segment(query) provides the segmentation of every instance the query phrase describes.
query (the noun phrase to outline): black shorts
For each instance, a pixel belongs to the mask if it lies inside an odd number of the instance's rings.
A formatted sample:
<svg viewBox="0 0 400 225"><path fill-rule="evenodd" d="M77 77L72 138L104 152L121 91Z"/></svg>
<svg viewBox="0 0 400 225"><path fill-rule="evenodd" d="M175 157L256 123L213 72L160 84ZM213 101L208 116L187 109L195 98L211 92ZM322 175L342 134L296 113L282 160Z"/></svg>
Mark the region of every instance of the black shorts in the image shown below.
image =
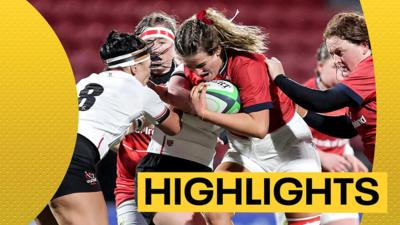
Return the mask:
<svg viewBox="0 0 400 225"><path fill-rule="evenodd" d="M192 161L176 157L151 153L148 153L140 162L136 168L136 172L212 172L211 168L202 164ZM140 214L142 214L146 220L147 224L154 224L152 221L155 215L155 212L144 212ZM136 175L135 184L135 189L136 187L135 193L137 193L137 173Z"/></svg>
<svg viewBox="0 0 400 225"><path fill-rule="evenodd" d="M94 192L101 191L96 174L96 165L100 158L98 150L93 143L83 136L78 133L76 143L74 151L69 167L63 180L53 198L54 199L61 196L80 192Z"/></svg>

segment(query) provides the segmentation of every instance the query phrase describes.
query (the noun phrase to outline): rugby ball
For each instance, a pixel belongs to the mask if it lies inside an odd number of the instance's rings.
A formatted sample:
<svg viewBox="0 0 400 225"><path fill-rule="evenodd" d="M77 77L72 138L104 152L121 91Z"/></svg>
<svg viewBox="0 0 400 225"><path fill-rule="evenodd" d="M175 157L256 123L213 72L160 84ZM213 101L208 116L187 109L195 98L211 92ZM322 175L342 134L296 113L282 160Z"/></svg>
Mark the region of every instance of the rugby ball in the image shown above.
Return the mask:
<svg viewBox="0 0 400 225"><path fill-rule="evenodd" d="M215 112L224 113L230 114L239 112L240 108L240 99L239 92L235 85L227 81L223 80L215 80L206 82L207 86L206 96L207 106L208 110Z"/></svg>

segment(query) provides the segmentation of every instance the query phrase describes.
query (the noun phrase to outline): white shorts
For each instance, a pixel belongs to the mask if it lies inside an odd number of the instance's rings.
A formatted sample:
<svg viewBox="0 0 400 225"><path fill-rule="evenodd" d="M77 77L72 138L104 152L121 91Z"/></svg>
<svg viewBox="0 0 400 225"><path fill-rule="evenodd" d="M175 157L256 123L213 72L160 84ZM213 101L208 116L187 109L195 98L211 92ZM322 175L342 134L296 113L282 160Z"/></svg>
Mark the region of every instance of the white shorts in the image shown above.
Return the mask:
<svg viewBox="0 0 400 225"><path fill-rule="evenodd" d="M129 200L122 203L116 208L118 225L147 225L146 221L141 213L137 211L137 208L135 200Z"/></svg>
<svg viewBox="0 0 400 225"><path fill-rule="evenodd" d="M292 119L286 125L267 135L263 139L253 138L245 138L230 134L228 135L230 143L230 148L225 155L222 162L234 162L240 164L252 172L321 172L321 167L320 160L316 151L311 142L312 136L308 126L296 112Z"/></svg>

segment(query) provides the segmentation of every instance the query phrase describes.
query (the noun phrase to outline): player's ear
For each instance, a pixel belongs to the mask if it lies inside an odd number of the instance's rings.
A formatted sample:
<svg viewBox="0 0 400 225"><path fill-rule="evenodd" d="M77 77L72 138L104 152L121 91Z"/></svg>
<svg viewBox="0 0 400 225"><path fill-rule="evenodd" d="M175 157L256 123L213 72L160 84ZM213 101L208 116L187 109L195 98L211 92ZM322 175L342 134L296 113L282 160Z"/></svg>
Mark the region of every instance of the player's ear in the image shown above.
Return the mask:
<svg viewBox="0 0 400 225"><path fill-rule="evenodd" d="M363 42L360 44L362 48L362 51L363 55L367 54L369 52L370 48L368 42Z"/></svg>
<svg viewBox="0 0 400 225"><path fill-rule="evenodd" d="M318 76L322 68L323 64L324 63L318 62L316 68L315 67L315 72Z"/></svg>
<svg viewBox="0 0 400 225"><path fill-rule="evenodd" d="M219 44L215 50L215 54L218 56L222 55L221 54L222 48Z"/></svg>
<svg viewBox="0 0 400 225"><path fill-rule="evenodd" d="M137 66L135 65L131 66L129 66L130 70L130 73L133 75L135 75L137 70Z"/></svg>

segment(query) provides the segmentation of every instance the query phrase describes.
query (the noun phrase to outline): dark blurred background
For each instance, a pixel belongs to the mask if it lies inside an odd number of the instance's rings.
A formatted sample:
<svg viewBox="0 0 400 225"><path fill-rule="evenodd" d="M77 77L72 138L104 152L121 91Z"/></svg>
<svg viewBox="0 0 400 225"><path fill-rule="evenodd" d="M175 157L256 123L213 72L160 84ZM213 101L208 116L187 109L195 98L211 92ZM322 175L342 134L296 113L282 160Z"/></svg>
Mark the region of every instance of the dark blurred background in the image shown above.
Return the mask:
<svg viewBox="0 0 400 225"><path fill-rule="evenodd" d="M52 27L58 36L68 55L77 81L91 73L101 71L103 67L98 52L108 33L113 29L125 32L132 32L135 26L141 17L154 11L161 10L169 14L174 15L181 21L196 13L200 10L209 7L213 7L224 12L227 17L232 17L239 8L240 14L236 17L235 22L250 25L261 26L270 36L269 55L276 55L284 62L287 73L297 80L304 81L313 74L315 63L314 54L322 39L322 33L327 22L331 16L339 11L359 9L359 2L346 0L338 1L314 0L248 0L244 1L236 0L222 0L218 1L206 0L199 1L181 0L164 1L160 0L119 0L115 1L107 0L31 0L32 5L42 14Z"/></svg>
<svg viewBox="0 0 400 225"><path fill-rule="evenodd" d="M300 82L304 82L314 75L314 69L316 65L315 53L322 40L322 33L330 17L340 11L362 11L358 0L223 0L218 1L208 0L197 1L193 0L173 0L169 1L159 0L54 0L30 0L29 2L39 11L52 27L63 45L71 64L77 82L91 73L96 73L102 71L103 65L98 52L108 33L112 30L127 32L133 32L135 26L143 16L152 12L161 10L176 17L178 21L182 21L205 8L212 7L224 12L228 18L234 16L237 8L240 12L234 21L238 23L263 27L265 32L269 34L270 45L267 56L275 56L281 60L285 67L286 73L292 78ZM115 186L115 163L116 159L114 153L110 153L99 165L99 177L106 199L109 203L110 220L111 224L116 224L113 202L113 190ZM274 225L272 214L240 214L235 217L235 225L247 224L252 225ZM362 147L359 140L355 138L352 142L358 156Z"/></svg>

